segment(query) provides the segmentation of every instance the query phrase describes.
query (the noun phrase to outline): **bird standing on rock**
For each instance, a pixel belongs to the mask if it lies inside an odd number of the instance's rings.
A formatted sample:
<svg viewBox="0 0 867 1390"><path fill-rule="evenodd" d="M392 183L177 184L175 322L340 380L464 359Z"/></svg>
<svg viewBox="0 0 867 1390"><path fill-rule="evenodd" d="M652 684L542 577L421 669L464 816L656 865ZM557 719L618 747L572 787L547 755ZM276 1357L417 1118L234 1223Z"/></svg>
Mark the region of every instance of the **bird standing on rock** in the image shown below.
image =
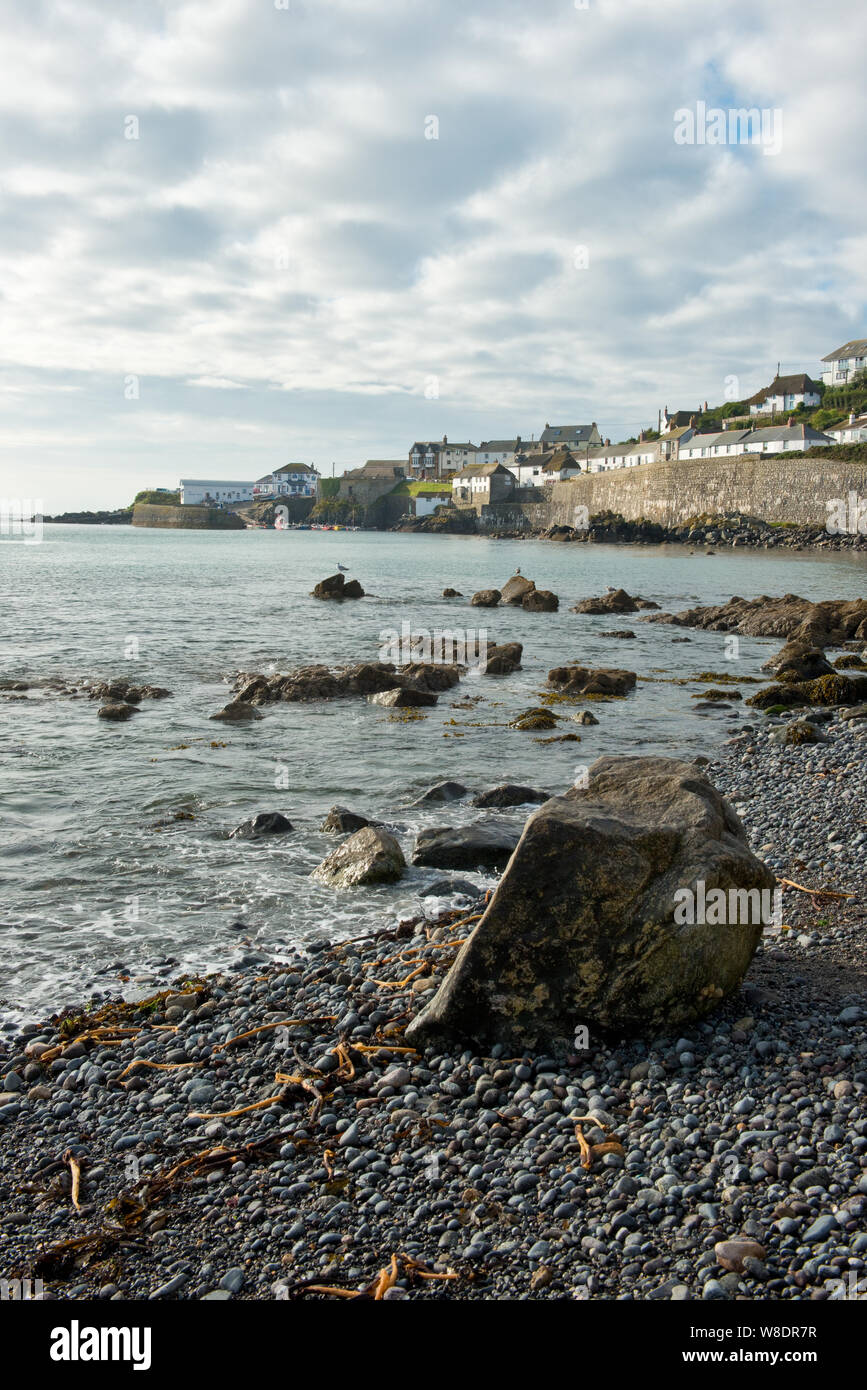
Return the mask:
<svg viewBox="0 0 867 1390"><path fill-rule="evenodd" d="M344 566L338 562L337 567L338 571L344 573L348 572L348 568Z"/></svg>

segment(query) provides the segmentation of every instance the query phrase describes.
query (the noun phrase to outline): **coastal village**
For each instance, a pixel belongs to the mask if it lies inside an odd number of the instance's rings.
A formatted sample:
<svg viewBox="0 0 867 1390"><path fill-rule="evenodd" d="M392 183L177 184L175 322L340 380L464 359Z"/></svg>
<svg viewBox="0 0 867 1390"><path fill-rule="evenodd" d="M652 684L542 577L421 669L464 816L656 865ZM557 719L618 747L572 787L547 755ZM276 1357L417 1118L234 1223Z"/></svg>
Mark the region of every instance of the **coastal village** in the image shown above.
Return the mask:
<svg viewBox="0 0 867 1390"><path fill-rule="evenodd" d="M779 375L747 399L712 408L706 403L687 409L659 409L656 429L643 429L638 436L615 444L601 433L596 422L570 425L545 423L538 435L495 438L476 443L443 438L413 441L405 458L371 459L337 477L325 478L312 463L291 462L255 480L181 479L178 486L179 505L238 510L259 502L300 502L291 519L297 525L312 514L324 522L351 522L378 500L392 494L408 517L423 518L448 508L477 511L499 503L543 501L546 487L586 475L661 463L758 455L775 456L837 445L867 443L867 339L854 339L825 355L817 380L805 373Z"/></svg>

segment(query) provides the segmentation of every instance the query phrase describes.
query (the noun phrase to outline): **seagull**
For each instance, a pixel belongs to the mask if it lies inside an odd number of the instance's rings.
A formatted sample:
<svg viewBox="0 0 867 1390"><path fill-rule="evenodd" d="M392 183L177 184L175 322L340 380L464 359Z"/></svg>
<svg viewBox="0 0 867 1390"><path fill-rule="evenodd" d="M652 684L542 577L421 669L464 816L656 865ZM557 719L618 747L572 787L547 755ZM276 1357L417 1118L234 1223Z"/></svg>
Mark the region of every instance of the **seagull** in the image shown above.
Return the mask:
<svg viewBox="0 0 867 1390"><path fill-rule="evenodd" d="M607 592L616 592L616 590L614 586L607 586L606 591Z"/></svg>
<svg viewBox="0 0 867 1390"><path fill-rule="evenodd" d="M344 573L348 572L348 568L344 566L338 562L337 567L338 571Z"/></svg>

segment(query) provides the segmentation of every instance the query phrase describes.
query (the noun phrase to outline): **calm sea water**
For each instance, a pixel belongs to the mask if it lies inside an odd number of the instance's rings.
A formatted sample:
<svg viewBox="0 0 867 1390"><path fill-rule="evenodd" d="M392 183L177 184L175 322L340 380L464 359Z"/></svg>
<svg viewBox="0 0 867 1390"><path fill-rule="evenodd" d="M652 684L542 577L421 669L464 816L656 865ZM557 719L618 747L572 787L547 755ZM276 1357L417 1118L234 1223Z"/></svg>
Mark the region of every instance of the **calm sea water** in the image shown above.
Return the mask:
<svg viewBox="0 0 867 1390"><path fill-rule="evenodd" d="M619 585L670 608L792 591L813 598L863 596L867 563L863 558L720 552L713 557L680 549L585 546L364 533L188 532L48 525L42 545L0 542L0 592L3 608L3 677L119 677L168 686L175 693L119 726L97 720L97 703L32 691L25 700L0 699L3 814L0 824L0 1016L79 1001L96 990L116 990L120 974L142 989L167 957L188 971L227 966L244 940L274 955L294 939L357 934L418 910L425 888L443 875L413 868L397 886L341 892L312 883L309 872L337 842L317 828L332 803L343 804L395 825L408 855L417 828L477 818L469 806L420 809L409 803L435 780L454 777L475 791L511 779L556 792L572 783L577 765L604 753L655 752L691 756L720 744L751 712L700 714L691 687L642 681L629 700L593 706L599 726L580 729L582 743L539 744L506 722L537 699L553 664L623 665L659 679L715 669L755 674L777 642L742 638L739 662L725 661L723 635L690 631L690 644L673 644L681 629L569 613L575 600ZM524 669L510 677L465 681L417 721L406 723L359 701L265 707L262 721L244 728L211 722L237 670L276 672L309 662L342 663L377 658L382 632L406 622L419 629L487 626L489 641L521 640ZM477 588L502 585L517 567L562 598L558 614L470 609L467 598ZM251 814L274 808L286 813L297 833L256 843L229 840L227 832ZM361 603L324 604L308 597L315 580L334 572L339 561L369 594ZM602 638L602 630L628 627L638 634L634 642ZM447 584L464 592L466 601L440 598ZM484 697L471 710L452 707L468 695ZM196 818L153 827L179 810Z"/></svg>

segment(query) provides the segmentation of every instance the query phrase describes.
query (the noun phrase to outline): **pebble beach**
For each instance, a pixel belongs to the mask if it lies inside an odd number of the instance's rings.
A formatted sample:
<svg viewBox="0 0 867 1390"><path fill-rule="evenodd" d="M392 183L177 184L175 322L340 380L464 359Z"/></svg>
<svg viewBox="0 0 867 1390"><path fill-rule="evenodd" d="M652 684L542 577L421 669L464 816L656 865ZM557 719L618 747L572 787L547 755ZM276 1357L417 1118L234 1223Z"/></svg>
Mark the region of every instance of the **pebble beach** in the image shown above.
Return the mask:
<svg viewBox="0 0 867 1390"><path fill-rule="evenodd" d="M759 716L717 753L703 770L738 810L754 850L784 880L783 927L767 929L742 988L702 1022L680 1034L649 1039L595 1038L573 1054L552 1056L409 1049L403 1032L443 977L485 905L469 895L450 911L416 917L354 941L311 943L274 961L252 948L230 973L174 980L172 989L136 1004L113 1002L26 1023L2 1040L0 1220L7 1267L18 1276L42 1279L44 1299L327 1300L351 1296L389 1299L822 1300L867 1293L867 953L865 931L865 724L829 716L822 727L827 743L788 747L772 739L786 720Z"/></svg>

